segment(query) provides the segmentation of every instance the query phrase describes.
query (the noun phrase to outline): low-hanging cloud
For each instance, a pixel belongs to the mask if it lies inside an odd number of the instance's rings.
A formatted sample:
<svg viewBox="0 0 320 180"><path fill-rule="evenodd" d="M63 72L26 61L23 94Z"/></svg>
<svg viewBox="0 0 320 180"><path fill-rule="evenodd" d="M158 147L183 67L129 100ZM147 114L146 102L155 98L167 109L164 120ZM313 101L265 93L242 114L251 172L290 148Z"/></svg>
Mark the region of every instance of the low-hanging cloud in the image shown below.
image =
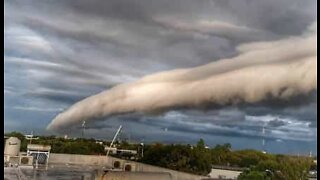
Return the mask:
<svg viewBox="0 0 320 180"><path fill-rule="evenodd" d="M69 109L55 117L52 122L48 125L47 129L56 130L67 127L87 121L124 113L143 112L147 113L154 112L162 112L178 108L200 108L205 105L209 104L213 104L221 106L242 103L255 103L263 101L269 98L282 100L286 100L298 95L307 94L317 89L317 53L315 23L309 31L298 37L292 37L281 40L265 42L260 42L240 45L237 49L240 54L235 57L215 62L193 68L183 69L179 69L158 73L144 77L136 82L118 85L108 90L87 98L73 105Z"/></svg>

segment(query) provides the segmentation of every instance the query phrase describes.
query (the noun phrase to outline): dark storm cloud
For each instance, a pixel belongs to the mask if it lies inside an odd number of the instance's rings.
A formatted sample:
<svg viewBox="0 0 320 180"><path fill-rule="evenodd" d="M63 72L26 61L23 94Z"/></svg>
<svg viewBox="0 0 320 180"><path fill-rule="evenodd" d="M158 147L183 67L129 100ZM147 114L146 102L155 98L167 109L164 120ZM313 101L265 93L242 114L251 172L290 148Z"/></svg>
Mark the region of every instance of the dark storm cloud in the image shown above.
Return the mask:
<svg viewBox="0 0 320 180"><path fill-rule="evenodd" d="M285 122L277 119L273 120L271 120L268 124L268 126L275 127L277 127L285 125Z"/></svg>
<svg viewBox="0 0 320 180"><path fill-rule="evenodd" d="M235 18L246 22L250 25L259 28L268 30L277 33L281 34L294 35L299 34L304 31L304 27L308 26L312 21L316 19L316 7L317 1L311 0L303 1L277 0L271 0L265 1L261 0L255 1L250 0L240 1L235 1L229 0L225 1L221 0L222 1L217 1L218 7L222 7L223 10L227 11L226 13Z"/></svg>
<svg viewBox="0 0 320 180"><path fill-rule="evenodd" d="M268 114L276 114L280 116L287 116L293 118L297 118L306 121L317 121L317 93L318 92L314 91L309 94L305 95L300 95L290 99L283 101L272 101L264 102L259 104L251 105L245 105L238 107L247 113L249 115L258 116Z"/></svg>
<svg viewBox="0 0 320 180"><path fill-rule="evenodd" d="M39 91L31 92L24 94L25 97L29 97L41 99L45 99L59 102L63 102L69 104L71 104L80 100L87 96L85 95L87 94L77 94L73 92L63 92L55 90L56 91Z"/></svg>
<svg viewBox="0 0 320 180"><path fill-rule="evenodd" d="M123 115L111 117L106 121L87 122L89 129L103 130L109 131L115 128L121 124L125 130L124 133L140 134L137 132L145 132L147 137L149 132L146 132L147 128L155 134L189 134L190 137L193 134L199 134L213 136L238 137L244 137L253 139L262 138L270 139L299 140L307 141L314 140L314 132L309 132L308 123L288 118L282 118L275 116L247 116L242 119L237 120L234 115L239 113L239 110L235 109L231 109L227 110L216 110L208 112L204 115L201 111L174 112L170 112L162 117L142 117L138 114ZM226 122L225 120L226 116L223 114L232 114ZM267 130L264 135L262 131L263 126Z"/></svg>
<svg viewBox="0 0 320 180"><path fill-rule="evenodd" d="M285 1L280 3L266 2L261 1L236 3L232 1L225 3L210 1L170 1L166 2L152 1L106 1L94 3L86 1L52 1L48 2L28 1L17 1L13 8L19 8L20 13L7 13L9 17L13 16L26 26L46 36L50 35L66 42L71 38L77 41L72 43L70 42L66 45L72 48L75 52L90 51L89 49L98 49L90 53L91 57L81 57L87 59L95 58L97 52L107 51L108 54L101 54L107 58L112 54L111 58L118 57L127 57L120 60L123 63L131 64L140 70L157 68L150 65L145 67L150 61L162 63L162 69L167 69L189 67L206 63L216 59L228 57L235 54L234 46L237 44L234 40L228 40L218 34L209 38L204 35L200 36L200 40L196 37L198 33L172 30L164 27L153 19L161 16L179 18L181 21L190 19L196 21L203 19L225 21L232 24L240 24L234 27L245 25L250 29L250 24L256 24L245 21L261 22L268 21L269 16L265 15L262 21L259 17L261 13L257 10L266 7L274 9L273 16L276 12L279 17L295 17L297 22L306 22L311 23L313 19L312 12L308 9L312 1L303 3L298 11L297 2L285 3ZM120 29L124 34L119 34L128 39L134 38L129 41L122 39L121 36L113 36L107 33L115 31L116 32ZM133 63L125 58L134 58L138 58L140 63ZM239 22L233 17L251 17L247 20L244 18L239 18ZM249 31L248 37L258 37ZM69 61L81 66L78 60ZM292 23L283 21L282 26ZM64 14L64 18L61 18L60 14ZM97 70L100 66L93 66ZM288 9L293 9L287 14ZM305 15L310 19L304 19ZM307 26L301 25L301 29ZM230 12L234 8L235 12ZM60 54L63 52L58 52L55 54ZM102 66L102 70L107 66ZM277 18L272 20L279 21ZM261 28L264 31L269 30ZM53 47L62 45L58 44ZM233 33L237 33L236 29ZM82 45L85 49L81 49Z"/></svg>
<svg viewBox="0 0 320 180"><path fill-rule="evenodd" d="M297 2L286 3L285 1L278 3L268 2L262 1L237 3L233 1L221 4L220 1L202 1L198 2L190 1L172 1L168 2L150 1L106 1L94 3L86 1L63 1L47 3L39 2L33 4L36 6L30 6L31 2L20 1L18 6L30 16L34 18L26 18L21 20L25 25L33 27L34 30L44 33L53 33L57 36L63 38L72 38L77 39L86 43L96 43L105 39L107 44L109 40L111 45L124 44L113 37L102 36L99 21L106 24L110 21L115 21L122 26L133 32L132 36L139 34L144 35L136 45L143 43L143 37L151 38L157 38L158 42L166 41L164 45L172 44L173 39L177 39L174 44L185 42L194 42L194 33L178 32L174 32L160 26L163 25L154 20L155 17L169 16L185 19L192 19L196 21L200 19L211 19L206 16L213 17L213 20L228 21L226 17L239 17L238 21L231 18L229 20L231 24L244 24L250 29L251 24L273 21L278 21L282 18L285 19L288 17L295 18L295 22L307 23L310 24L314 19L309 8L314 1L308 1L301 4ZM274 11L271 16L260 12L265 7L269 8ZM80 23L82 19L86 19L87 26L92 27L85 29ZM65 20L60 18L52 9L58 9L57 12L65 15ZM282 27L288 24L288 26L293 23L285 21L280 21ZM251 38L257 36L249 32L248 37ZM301 31L308 25L302 24L300 27ZM202 63L209 62L209 59L205 60L199 59ZM163 37L160 32L170 34ZM216 59L213 55L206 58ZM263 21L261 21L262 17L260 19L261 14L263 14ZM39 9L35 14L34 9ZM217 15L221 11L225 13ZM230 47L228 51L232 51L232 47ZM258 27L264 30L271 30ZM297 28L291 28L289 29L296 30ZM198 46L191 46L191 49ZM290 36L293 33L288 32ZM233 8L235 11L230 12ZM272 16L279 17L276 19ZM128 9L128 6L133 7ZM93 23L98 21L98 24ZM191 16L190 11L193 12ZM144 29L143 27L149 27ZM196 54L202 54L201 52Z"/></svg>
<svg viewBox="0 0 320 180"><path fill-rule="evenodd" d="M283 34L300 34L316 17L316 6L317 2L313 0L302 1L280 0L271 0L267 1L261 0L256 1L248 0L241 0L237 1L227 0L202 0L198 1L186 0L177 0L173 1L169 0L164 0L160 1L156 0L143 1L139 0L127 1L128 0L89 1L82 0L80 1L59 1L56 6L60 7L64 7L73 13L85 14L90 16L110 18L131 21L135 21L147 23L152 23L152 17L159 15L177 16L175 17L190 19L204 17L213 17L220 20L241 21L247 25L276 32Z"/></svg>
<svg viewBox="0 0 320 180"><path fill-rule="evenodd" d="M54 116L37 118L37 109L48 103L48 109L66 108L72 103L121 83L131 82L145 75L165 70L194 67L225 58L237 56L238 52L236 48L240 43L258 41L263 42L301 35L316 19L316 0L301 1L297 0L260 0L256 1L244 0L231 1L227 0L119 0L100 1L98 0L60 1L11 0L5 2L5 77L5 86L6 106L33 107L35 114L30 107L25 118L36 119L46 124ZM179 110L182 121L174 121L177 117L173 114L144 118L142 114L115 118L104 126L106 130L114 129L118 122L127 123L132 129L136 128L146 134L132 133L132 137L140 137L151 135L163 140L171 138L162 134L171 133L180 139L190 136L189 132L195 134L205 133L233 137L237 136L260 137L261 129L265 122L270 130L268 137L280 137L298 139L314 139L314 129L317 123L316 100L316 91L313 95L301 96L285 101L268 101L253 105L246 104L236 107L222 107L212 111L218 106L206 105L203 111L193 110ZM15 126L25 119L18 114L23 114L22 108L12 109L6 116ZM96 136L102 129L99 122L88 125L92 136ZM260 121L253 120L249 117L256 117ZM143 131L147 126L151 131ZM272 121L278 118L279 122ZM303 130L294 130L299 127ZM183 136L183 132L189 135Z"/></svg>

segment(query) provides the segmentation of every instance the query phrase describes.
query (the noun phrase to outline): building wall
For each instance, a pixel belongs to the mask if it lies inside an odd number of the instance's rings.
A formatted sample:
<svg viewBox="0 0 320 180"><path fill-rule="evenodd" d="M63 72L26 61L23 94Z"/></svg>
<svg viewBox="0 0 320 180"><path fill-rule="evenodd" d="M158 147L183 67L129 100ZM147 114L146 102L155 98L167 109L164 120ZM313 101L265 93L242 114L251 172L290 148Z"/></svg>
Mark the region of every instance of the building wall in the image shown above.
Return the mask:
<svg viewBox="0 0 320 180"><path fill-rule="evenodd" d="M49 164L66 164L83 165L100 166L104 166L110 168L111 168L112 164L112 162L110 158L107 159L106 156L100 156L86 155L68 154L60 154L50 153L49 162Z"/></svg>
<svg viewBox="0 0 320 180"><path fill-rule="evenodd" d="M109 179L116 180L172 180L170 173L154 172L126 172L115 171L111 172L107 172L104 174L96 178L98 180L111 180Z"/></svg>
<svg viewBox="0 0 320 180"><path fill-rule="evenodd" d="M119 159L117 158L103 156L85 155L63 154L59 154L51 153L50 156L49 161L49 165L52 164L67 164L82 165L99 166L104 167L111 168L114 161L119 161L123 164L125 163L129 163L133 165L135 170L139 172L167 172L171 174L172 180L199 180L207 177L205 177L181 172L159 167L131 161Z"/></svg>

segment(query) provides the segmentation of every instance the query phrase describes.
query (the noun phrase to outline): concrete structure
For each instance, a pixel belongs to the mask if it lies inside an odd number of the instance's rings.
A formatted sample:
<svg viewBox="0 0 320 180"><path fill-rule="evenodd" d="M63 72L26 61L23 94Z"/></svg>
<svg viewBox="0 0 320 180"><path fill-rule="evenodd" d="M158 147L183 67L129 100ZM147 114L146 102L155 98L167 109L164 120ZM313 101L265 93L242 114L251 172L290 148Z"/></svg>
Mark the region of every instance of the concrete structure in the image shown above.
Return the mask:
<svg viewBox="0 0 320 180"><path fill-rule="evenodd" d="M18 156L20 151L21 142L18 138L14 137L11 137L7 139L5 144L4 155L9 156Z"/></svg>
<svg viewBox="0 0 320 180"><path fill-rule="evenodd" d="M126 166L131 165L131 169L130 172L156 173L168 173L171 175L171 179L174 180L199 180L204 179L209 177L195 175L187 173L172 170L155 166L145 164L126 160L124 160L112 157L88 155L84 155L62 154L57 154L51 153L50 156L49 161L49 165L58 164L78 165L87 166L105 167L107 169L114 168L113 166L115 161L119 161L120 165L119 170L126 167ZM104 172L100 172L100 177L102 173ZM126 172L121 172L124 173L128 173ZM136 175L132 175L132 177L134 176Z"/></svg>
<svg viewBox="0 0 320 180"><path fill-rule="evenodd" d="M96 141L95 143L102 145L103 145L103 142L101 141Z"/></svg>
<svg viewBox="0 0 320 180"><path fill-rule="evenodd" d="M20 161L20 157L18 156L5 156L5 166L12 166L10 167L14 166L18 166Z"/></svg>
<svg viewBox="0 0 320 180"><path fill-rule="evenodd" d="M111 147L105 146L105 151L109 151L110 154L116 154L117 152L117 148L115 147Z"/></svg>
<svg viewBox="0 0 320 180"><path fill-rule="evenodd" d="M33 156L29 156L25 155L25 156L20 155L19 165L22 166L32 166L33 164Z"/></svg>
<svg viewBox="0 0 320 180"><path fill-rule="evenodd" d="M27 140L36 140L40 138L38 137L33 137L33 135L24 135Z"/></svg>
<svg viewBox="0 0 320 180"><path fill-rule="evenodd" d="M137 153L137 151L135 150L130 150L122 149L118 149L117 152L119 154L129 154L136 155Z"/></svg>
<svg viewBox="0 0 320 180"><path fill-rule="evenodd" d="M213 167L210 173L209 174L210 178L219 179L237 179L237 177L241 174L244 169L240 168L229 167L219 166L213 166Z"/></svg>
<svg viewBox="0 0 320 180"><path fill-rule="evenodd" d="M20 161L19 156L20 149L21 143L21 142L18 138L14 137L8 137L5 143L4 154L4 165L7 166L18 166Z"/></svg>
<svg viewBox="0 0 320 180"><path fill-rule="evenodd" d="M51 146L49 145L32 144L28 144L27 147L28 150L31 151L36 151L49 152L51 150Z"/></svg>
<svg viewBox="0 0 320 180"><path fill-rule="evenodd" d="M21 142L18 138L14 137L11 137L6 140L4 152L4 166L7 167L29 166L32 166L33 157L21 154L20 151Z"/></svg>
<svg viewBox="0 0 320 180"><path fill-rule="evenodd" d="M32 163L35 163L37 169L39 164L43 164L47 166L50 154L51 146L47 145L32 144L28 144L27 147L27 155L29 156L33 156L34 162Z"/></svg>
<svg viewBox="0 0 320 180"><path fill-rule="evenodd" d="M16 180L14 179L23 180L27 180L31 178L27 178L24 173L23 173L19 167L18 168L14 167L4 167L4 179L7 180Z"/></svg>
<svg viewBox="0 0 320 180"><path fill-rule="evenodd" d="M160 172L130 172L112 171L107 171L100 175L94 179L101 180L110 180L108 179L117 180L141 180L145 179L150 180L172 180L172 177L170 173Z"/></svg>
<svg viewBox="0 0 320 180"><path fill-rule="evenodd" d="M105 146L105 151L109 151L110 154L121 154L136 155L137 153L137 151L135 150L119 149L118 149L115 147L111 147Z"/></svg>
<svg viewBox="0 0 320 180"><path fill-rule="evenodd" d="M20 166L32 166L33 164L33 157L31 156L24 156L18 155L20 156L4 156L5 160L4 161L5 167Z"/></svg>

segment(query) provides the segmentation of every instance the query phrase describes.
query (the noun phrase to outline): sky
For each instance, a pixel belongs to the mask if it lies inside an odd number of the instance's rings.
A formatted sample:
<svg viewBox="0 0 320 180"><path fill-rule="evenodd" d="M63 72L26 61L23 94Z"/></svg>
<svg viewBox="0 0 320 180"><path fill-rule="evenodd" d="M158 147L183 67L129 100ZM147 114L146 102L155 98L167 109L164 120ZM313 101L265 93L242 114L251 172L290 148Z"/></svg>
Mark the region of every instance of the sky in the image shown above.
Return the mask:
<svg viewBox="0 0 320 180"><path fill-rule="evenodd" d="M263 58L271 61L277 50L286 52L285 57L300 53L291 51L290 46L304 47L303 38L315 30L317 21L316 0L239 0L235 1L223 0L108 0L74 1L70 0L58 1L11 0L5 2L5 30L4 75L5 115L4 120L5 132L16 130L26 133L33 131L38 134L53 134L76 136L81 136L81 124L61 132L54 132L46 130L47 125L60 113L79 101L106 90L112 91L119 86L142 81L157 81L158 73L169 72L175 79L193 79L195 74L204 77L201 67L212 64L223 63L227 60L242 62L247 53L259 48L271 49ZM120 138L139 142L194 143L202 137L209 146L230 142L234 149L254 148L276 153L308 154L311 150L315 155L317 140L317 93L316 88L310 92L293 96L284 101L258 102L239 104L230 104L219 107L205 105L205 108L178 108L174 105L164 112L147 114L139 112L128 113L105 117L101 117L96 121L91 121L86 124L85 136L110 140L119 125L124 126ZM165 92L163 99L172 98L166 94L177 91L176 86L170 89L160 89L161 93ZM188 70L194 68L187 77L183 75L179 76L175 74L176 70ZM147 103L156 98L158 90L154 96L146 96ZM261 59L247 58L247 63L259 61ZM90 109L90 103L78 114ZM259 77L259 73L254 73L252 79ZM242 78L241 73L231 75ZM256 81L250 81L251 84L260 84ZM292 77L299 71L292 71ZM218 65L215 72L221 70ZM265 147L261 144L265 138Z"/></svg>

